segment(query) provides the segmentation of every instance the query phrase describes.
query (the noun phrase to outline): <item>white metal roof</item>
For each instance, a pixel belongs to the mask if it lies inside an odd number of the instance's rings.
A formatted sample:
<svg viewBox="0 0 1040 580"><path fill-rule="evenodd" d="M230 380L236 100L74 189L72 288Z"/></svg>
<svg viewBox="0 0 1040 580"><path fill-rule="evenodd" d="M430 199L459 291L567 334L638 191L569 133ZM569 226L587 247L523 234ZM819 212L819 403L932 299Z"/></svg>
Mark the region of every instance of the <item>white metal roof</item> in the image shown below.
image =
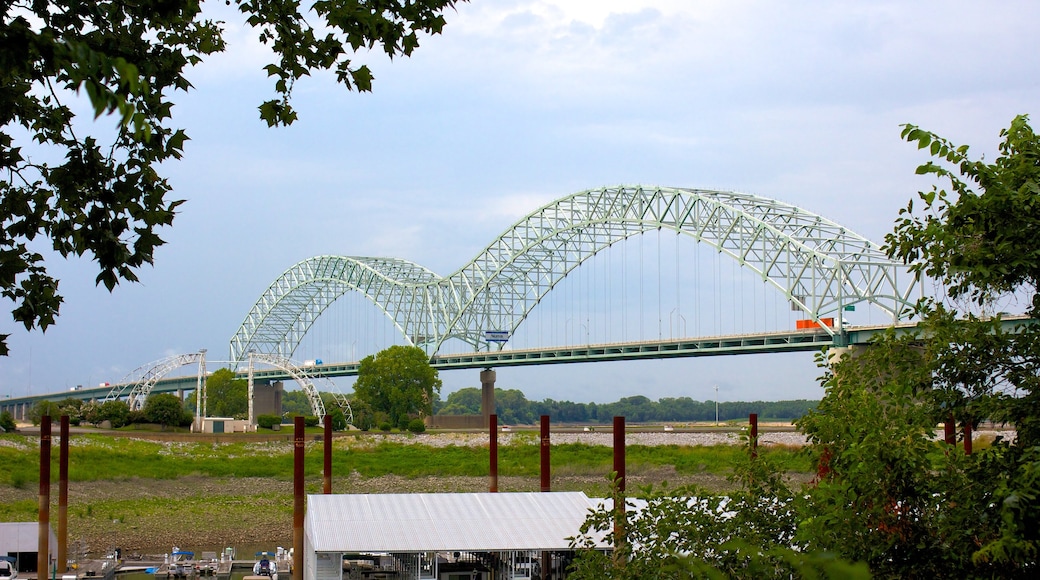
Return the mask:
<svg viewBox="0 0 1040 580"><path fill-rule="evenodd" d="M308 495L304 529L309 552L411 552L444 551L568 550L570 545L568 538L579 535L581 527L594 503L582 492L524 493L452 493Z"/></svg>
<svg viewBox="0 0 1040 580"><path fill-rule="evenodd" d="M39 539L39 524L35 522L0 522L0 555L5 555L10 552L37 552ZM49 536L48 551L52 553L56 552L57 546L57 540L52 528L49 527L48 532Z"/></svg>

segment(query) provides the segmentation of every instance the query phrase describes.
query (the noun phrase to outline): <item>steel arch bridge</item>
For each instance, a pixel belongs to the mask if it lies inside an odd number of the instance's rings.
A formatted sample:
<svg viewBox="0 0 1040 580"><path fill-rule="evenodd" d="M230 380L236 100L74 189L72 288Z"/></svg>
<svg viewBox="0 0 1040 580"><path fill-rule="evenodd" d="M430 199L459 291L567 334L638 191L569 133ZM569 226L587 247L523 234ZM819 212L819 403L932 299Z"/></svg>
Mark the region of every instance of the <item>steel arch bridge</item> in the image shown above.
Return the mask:
<svg viewBox="0 0 1040 580"><path fill-rule="evenodd" d="M351 291L360 292L383 311L409 343L424 348L432 357L448 339L459 339L478 351L490 347L486 330L514 332L531 311L561 280L588 259L617 242L648 231L668 229L716 249L756 273L814 321L857 303L871 303L898 321L909 305L915 281L900 263L889 259L875 243L825 218L792 205L744 193L636 185L590 189L561 198L524 217L496 239L466 265L445 278L420 265L396 258L320 256L301 261L284 272L259 298L230 342L231 361L242 361L250 351L290 357L317 318L338 298Z"/></svg>

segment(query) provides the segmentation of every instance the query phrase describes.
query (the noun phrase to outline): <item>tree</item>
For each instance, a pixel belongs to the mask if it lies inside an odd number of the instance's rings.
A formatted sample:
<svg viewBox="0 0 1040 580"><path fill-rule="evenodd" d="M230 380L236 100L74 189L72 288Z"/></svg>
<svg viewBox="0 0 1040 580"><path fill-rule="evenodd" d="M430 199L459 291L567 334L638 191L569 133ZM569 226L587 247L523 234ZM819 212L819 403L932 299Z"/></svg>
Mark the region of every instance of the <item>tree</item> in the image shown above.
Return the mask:
<svg viewBox="0 0 1040 580"><path fill-rule="evenodd" d="M1032 323L1007 331L999 316L986 316L1020 297L1034 320L1040 312L1038 288L1040 242L1035 235L1040 218L1040 142L1022 115L1001 133L1000 155L991 163L969 159L968 149L907 124L902 137L927 149L940 163L926 162L916 172L944 180L950 189L935 187L918 195L924 206L916 210L913 201L901 211L894 232L885 238L889 255L906 261L913 271L939 281L947 295L918 303L919 331L903 337L890 332L857 356L847 356L825 373L826 397L798 424L810 437L821 468L821 483L811 491L799 532L810 548L834 550L847 557L868 561L873 572L881 576L1020 577L1035 569L1040 537L1040 392L1040 333ZM1004 440L969 456L934 439L935 423L952 420L972 428L982 419L1013 422L1018 434L1014 445Z"/></svg>
<svg viewBox="0 0 1040 580"><path fill-rule="evenodd" d="M448 395L445 405L439 410L437 414L448 415L476 415L480 414L481 399L481 392L480 388L470 387L460 389Z"/></svg>
<svg viewBox="0 0 1040 580"><path fill-rule="evenodd" d="M434 393L439 392L442 384L435 369L430 366L428 358L421 348L395 345L361 361L354 389L354 400L370 407L375 413L384 412L389 416L390 423L395 426L407 425L408 420L430 414L432 407L431 403Z"/></svg>
<svg viewBox="0 0 1040 580"><path fill-rule="evenodd" d="M10 412L5 410L0 415L0 432L13 432L16 430L17 426L14 420L13 416Z"/></svg>
<svg viewBox="0 0 1040 580"><path fill-rule="evenodd" d="M89 256L99 264L96 282L111 291L121 281L137 281L137 269L153 261L154 250L163 243L156 230L171 224L181 200L170 200L171 186L159 171L162 164L180 158L188 135L172 126L172 93L191 88L185 69L226 48L221 23L205 17L199 0L145 2L45 0L4 2L0 33L0 211L0 293L14 303L12 317L27 329L45 329L55 322L63 299L58 292L58 280L49 275L36 238L41 236L59 256ZM419 33L439 34L445 23L442 13L455 5L455 0L321 0L303 9L298 0L233 0L277 61L263 67L274 80L275 98L260 105L260 117L271 126L291 124L297 116L290 103L295 82L314 71L333 70L338 81L348 89L371 91L372 72L350 60L354 52L379 46L389 56L410 55L417 46ZM97 132L73 111L84 92L95 116L115 116L115 130L106 127ZM7 355L6 335L0 335L0 355Z"/></svg>
<svg viewBox="0 0 1040 580"><path fill-rule="evenodd" d="M947 180L951 190L936 188L920 194L924 213L916 213L913 202L903 210L885 244L890 256L905 260L914 271L939 281L947 295L918 303L916 311L921 320L916 331L900 334L890 330L865 348L819 356L826 396L796 424L808 437L819 470L815 483L792 494L761 457L735 468L742 489L723 498L695 489L646 496L647 504L625 527L631 558L607 559L585 551L575 564L576 578L635 578L844 576L865 571L884 578L1018 578L1035 576L1040 539L1040 341L1038 284L1040 243L1040 143L1024 117L1017 117L1002 135L1000 154L991 164L969 159L967 149L908 125L902 137L930 151L941 162L923 164L917 172ZM1018 434L1014 442L998 440L971 455L934 437L937 423L951 421L973 428L982 419L1012 422ZM1009 297L1024 299L1031 321L1008 329L1000 316L983 316L1012 301ZM611 534L610 513L598 509L586 526ZM632 399L621 401L636 409L646 402Z"/></svg>
<svg viewBox="0 0 1040 580"><path fill-rule="evenodd" d="M207 413L216 417L244 418L248 412L248 382L244 379L236 379L235 373L229 369L224 368L214 371L206 380L207 406ZM191 406L195 404L194 396L190 401Z"/></svg>
<svg viewBox="0 0 1040 580"><path fill-rule="evenodd" d="M179 426L191 423L192 417L185 411L181 401L177 396L169 393L156 393L148 396L143 411L148 421L163 426Z"/></svg>
<svg viewBox="0 0 1040 580"><path fill-rule="evenodd" d="M130 412L129 407L125 402L113 400L102 403L100 407L99 414L100 422L108 421L113 428L118 428L127 425L130 419Z"/></svg>

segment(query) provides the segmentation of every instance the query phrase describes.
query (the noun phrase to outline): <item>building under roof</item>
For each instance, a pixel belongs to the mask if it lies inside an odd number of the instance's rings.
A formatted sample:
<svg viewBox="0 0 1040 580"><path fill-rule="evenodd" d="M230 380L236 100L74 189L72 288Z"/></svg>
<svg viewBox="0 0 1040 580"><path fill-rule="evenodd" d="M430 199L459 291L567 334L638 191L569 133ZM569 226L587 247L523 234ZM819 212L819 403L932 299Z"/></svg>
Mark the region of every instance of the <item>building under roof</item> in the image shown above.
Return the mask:
<svg viewBox="0 0 1040 580"><path fill-rule="evenodd" d="M553 577L559 577L572 551L570 538L576 537L589 514L600 503L579 492L548 492L544 493L451 493L308 495L305 521L305 579L310 580L340 580L346 578L392 578L426 580L515 579L534 578L542 565L542 553L548 553Z"/></svg>
<svg viewBox="0 0 1040 580"><path fill-rule="evenodd" d="M21 572L36 572L38 561L37 557L39 548L39 524L35 522L0 522L0 556L7 556L15 559L15 566ZM55 559L57 550L57 540L52 528L48 527L48 549L50 561Z"/></svg>

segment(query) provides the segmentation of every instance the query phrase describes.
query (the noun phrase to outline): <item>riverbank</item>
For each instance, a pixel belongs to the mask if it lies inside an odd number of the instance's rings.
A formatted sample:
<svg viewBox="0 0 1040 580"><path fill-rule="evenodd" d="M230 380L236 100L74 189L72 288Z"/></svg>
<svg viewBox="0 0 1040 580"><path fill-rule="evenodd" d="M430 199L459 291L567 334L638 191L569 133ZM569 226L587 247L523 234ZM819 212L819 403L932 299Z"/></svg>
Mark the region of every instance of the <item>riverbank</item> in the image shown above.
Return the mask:
<svg viewBox="0 0 1040 580"><path fill-rule="evenodd" d="M130 560L136 555L164 554L174 545L187 549L221 546L288 546L292 540L291 442L219 443L144 442L122 435L115 437L72 438L70 463L82 470L87 461L94 478L73 479L69 486L69 550L72 557L99 556L118 546ZM486 471L486 433L392 434L351 433L334 439L333 493L484 492L489 487ZM695 485L702 489L723 492L735 487L728 479L729 457L740 454L738 432L709 430L705 432L665 431L627 433L625 442L630 448L627 488ZM611 432L553 432L551 439L555 452L551 485L556 491L582 491L591 496L605 496L609 489ZM539 491L537 431L500 433L500 492ZM33 521L38 509L37 485L30 477L0 485L0 521ZM764 451L790 457L805 441L802 435L794 431L762 432L759 442ZM37 436L0 437L0 451L8 463L28 457L39 447ZM308 440L307 493L321 493L320 441ZM788 470L787 477L794 483L806 483L813 477L806 466ZM405 476L401 467L405 461L427 464L427 470ZM389 464L400 471L374 472L372 461ZM229 475L219 475L214 466L227 466ZM57 527L56 505L51 512L52 527ZM57 500L56 484L50 498ZM173 474L157 478L158 471ZM518 461L534 464L517 466Z"/></svg>

